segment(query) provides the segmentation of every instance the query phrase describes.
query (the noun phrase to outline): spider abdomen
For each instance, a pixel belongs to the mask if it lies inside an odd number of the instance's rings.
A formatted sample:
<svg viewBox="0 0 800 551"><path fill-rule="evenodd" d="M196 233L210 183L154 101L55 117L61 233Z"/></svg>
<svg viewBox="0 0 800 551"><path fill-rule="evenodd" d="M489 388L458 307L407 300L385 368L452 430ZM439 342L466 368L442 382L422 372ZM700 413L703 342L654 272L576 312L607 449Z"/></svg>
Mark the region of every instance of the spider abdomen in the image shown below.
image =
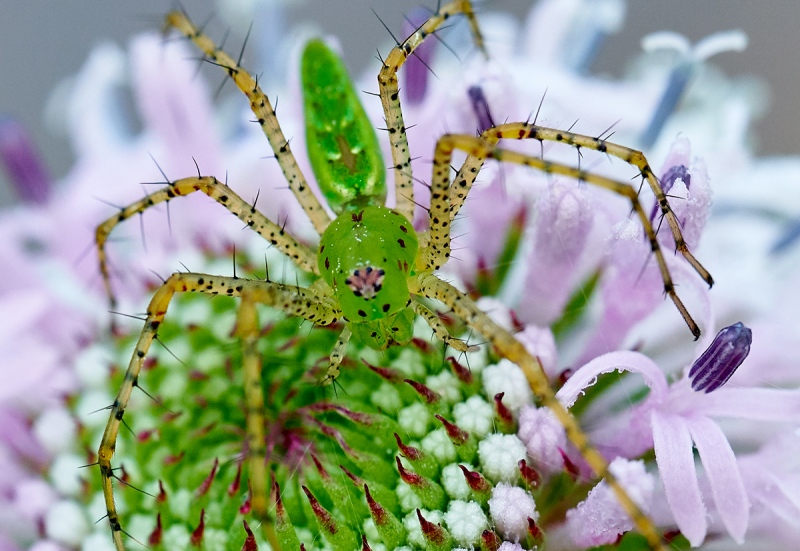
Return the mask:
<svg viewBox="0 0 800 551"><path fill-rule="evenodd" d="M322 40L316 39L308 42L303 53L301 70L302 76L307 148L312 167L318 183L328 203L335 212L341 212L346 204L354 200L366 200L382 204L385 198L385 165L373 125L366 115L342 60Z"/></svg>

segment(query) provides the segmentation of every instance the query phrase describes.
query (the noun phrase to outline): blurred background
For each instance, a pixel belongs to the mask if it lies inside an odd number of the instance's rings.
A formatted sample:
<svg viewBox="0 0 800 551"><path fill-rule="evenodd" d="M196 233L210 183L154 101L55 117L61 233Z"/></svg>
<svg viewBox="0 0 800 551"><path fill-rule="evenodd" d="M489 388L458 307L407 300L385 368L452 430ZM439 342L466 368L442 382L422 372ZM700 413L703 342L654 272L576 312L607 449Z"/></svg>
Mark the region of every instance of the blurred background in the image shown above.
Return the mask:
<svg viewBox="0 0 800 551"><path fill-rule="evenodd" d="M72 164L71 146L61 131L48 122L45 107L51 93L60 82L78 71L94 46L108 40L125 47L131 34L159 28L162 17L174 4L165 0L84 0L80 2L6 1L0 23L0 50L3 54L0 84L0 116L12 116L27 127L43 154L54 177L61 178ZM748 34L751 42L745 52L721 54L711 62L729 76L754 76L767 84L769 105L756 127L753 142L759 155L800 154L800 44L797 32L800 12L799 0L769 0L762 2L743 0L671 0L667 2L629 2L623 30L607 40L592 67L593 74L622 75L626 63L641 51L640 38L654 31L670 30L682 33L694 42L716 31L739 28ZM421 3L417 0L280 0L286 5L285 22L271 22L277 29L286 29L301 21L308 21L340 39L351 72L358 74L366 70L377 72L376 48L387 54L392 40L372 10L399 36L404 13ZM263 0L225 0L228 22L216 18L211 35L218 40L226 27L232 28L227 50L237 53L250 21L233 18L230 13L247 13L247 5ZM489 0L481 3L481 10L505 11L523 19L534 2L530 0ZM220 9L221 0L185 0L186 9L198 21ZM5 173L0 169L0 205L17 200ZM252 33L267 23L256 21ZM435 0L429 0L428 7L435 8Z"/></svg>

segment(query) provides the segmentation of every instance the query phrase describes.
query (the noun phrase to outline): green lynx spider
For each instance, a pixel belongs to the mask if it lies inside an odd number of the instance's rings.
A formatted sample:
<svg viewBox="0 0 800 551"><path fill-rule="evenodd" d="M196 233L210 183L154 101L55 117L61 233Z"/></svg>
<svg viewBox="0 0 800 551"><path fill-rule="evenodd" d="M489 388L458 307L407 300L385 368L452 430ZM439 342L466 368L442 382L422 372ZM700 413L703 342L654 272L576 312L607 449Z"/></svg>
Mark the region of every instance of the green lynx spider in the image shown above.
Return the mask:
<svg viewBox="0 0 800 551"><path fill-rule="evenodd" d="M610 474L606 462L554 394L538 361L507 331L495 324L471 299L434 274L450 257L450 224L461 208L485 159L524 165L596 185L628 198L645 231L669 296L696 337L700 330L676 294L654 230L633 187L586 171L496 147L501 138L557 141L607 153L635 166L653 191L679 251L709 285L713 279L686 248L676 218L643 153L596 138L525 123L507 123L488 129L480 136L448 134L439 138L434 154L428 232L415 232L411 223L414 205L410 157L399 97L397 71L420 43L450 17L461 14L468 20L477 47L486 53L470 0L450 0L386 57L378 79L393 157L396 207L385 208L384 165L372 126L364 114L341 61L319 41L311 41L304 56L303 71L309 153L320 188L337 217L332 221L305 179L280 128L275 111L255 80L179 11L166 16L166 29L175 29L193 42L212 63L223 68L246 96L294 194L322 239L317 251L299 242L212 176L179 179L127 207L98 227L96 237L101 273L110 300L114 304L104 245L111 230L120 222L156 204L199 191L214 199L289 257L300 268L320 277L307 288L267 281L194 273L173 273L156 292L148 305L146 321L110 413L97 455L107 513L116 550L124 551L123 532L114 502L112 460L120 425L146 356L175 293L196 292L240 297L236 330L243 346L248 464L254 514L266 522L268 504L265 465L263 399L260 382L261 360L256 346L260 328L255 305L264 304L322 326L344 319L345 326L332 352L324 382L334 382L349 339L354 335L375 349L409 341L415 314L423 316L438 338L458 351L468 350L467 344L450 336L442 323L416 297L436 300L492 345L499 355L517 364L524 372L539 403L551 409L565 429L569 439L598 476L606 480L652 549L664 549L658 530ZM454 149L467 153L467 158L451 184L450 169Z"/></svg>

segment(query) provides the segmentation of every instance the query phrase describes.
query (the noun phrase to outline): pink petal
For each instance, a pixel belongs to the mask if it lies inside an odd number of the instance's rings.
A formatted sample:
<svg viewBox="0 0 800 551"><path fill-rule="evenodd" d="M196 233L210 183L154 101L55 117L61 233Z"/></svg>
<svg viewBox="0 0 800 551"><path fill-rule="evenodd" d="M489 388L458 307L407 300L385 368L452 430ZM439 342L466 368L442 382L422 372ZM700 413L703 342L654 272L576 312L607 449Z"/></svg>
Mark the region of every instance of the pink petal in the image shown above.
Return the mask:
<svg viewBox="0 0 800 551"><path fill-rule="evenodd" d="M566 407L570 407L582 393L584 389L594 384L598 375L615 371L628 371L642 375L646 384L651 390L651 397L657 401L667 394L667 382L660 368L648 357L637 352L627 351L617 351L605 354L590 361L576 371L572 375L557 393L557 397Z"/></svg>
<svg viewBox="0 0 800 551"><path fill-rule="evenodd" d="M789 390L765 388L722 388L713 393L706 395L704 400L698 402L695 412L712 416L729 417L761 421L794 423L800 418L800 389Z"/></svg>
<svg viewBox="0 0 800 551"><path fill-rule="evenodd" d="M690 431L683 418L654 411L652 415L654 446L656 460L669 506L675 518L678 527L693 547L699 546L706 536L708 525L705 507L703 503L695 468Z"/></svg>
<svg viewBox="0 0 800 551"><path fill-rule="evenodd" d="M223 179L225 174L219 170L219 144L213 118L213 110L209 92L204 80L197 77L196 63L191 60L193 55L182 41L165 43L162 37L148 33L134 39L131 46L130 63L135 95L145 128L157 136L166 149L158 161L170 178L196 174L193 157L199 162L203 175L215 175Z"/></svg>
<svg viewBox="0 0 800 551"><path fill-rule="evenodd" d="M594 213L587 191L571 182L556 181L537 197L534 221L535 235L533 247L528 257L529 268L525 283L525 291L521 299L519 308L520 316L524 321L541 326L548 326L562 316L564 308L573 292L577 274L592 226Z"/></svg>
<svg viewBox="0 0 800 551"><path fill-rule="evenodd" d="M689 421L688 426L709 481L717 510L728 531L737 543L742 544L749 520L749 502L734 454L726 437L717 424L705 417L697 417Z"/></svg>

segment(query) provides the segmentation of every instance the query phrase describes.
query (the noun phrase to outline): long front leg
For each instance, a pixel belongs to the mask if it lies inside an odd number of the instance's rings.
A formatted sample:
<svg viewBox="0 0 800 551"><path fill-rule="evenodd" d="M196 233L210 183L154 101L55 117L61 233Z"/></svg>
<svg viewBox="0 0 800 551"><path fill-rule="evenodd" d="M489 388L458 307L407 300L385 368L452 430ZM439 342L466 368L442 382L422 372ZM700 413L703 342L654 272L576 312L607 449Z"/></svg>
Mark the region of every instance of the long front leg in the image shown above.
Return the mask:
<svg viewBox="0 0 800 551"><path fill-rule="evenodd" d="M226 53L217 47L212 40L193 24L183 12L171 12L166 17L165 26L177 30L193 42L209 59L213 63L225 69L238 88L246 95L250 102L250 106L270 144L280 166L293 193L316 229L317 233L321 236L331 219L313 192L298 165L289 144L281 129L274 110L268 98L263 92L255 79Z"/></svg>
<svg viewBox="0 0 800 551"><path fill-rule="evenodd" d="M467 18L477 47L485 54L483 40L470 0L452 0L441 7L409 37L394 48L386 58L378 77L380 96L386 121L391 147L395 181L396 211L413 221L414 204L411 162L405 125L400 104L397 73L408 58L420 44L453 15L462 14Z"/></svg>
<svg viewBox="0 0 800 551"><path fill-rule="evenodd" d="M454 149L458 149L477 159L491 159L530 167L551 174L559 174L606 189L628 199L634 212L640 220L652 251L658 265L664 285L664 291L671 299L696 339L700 336L700 329L677 294L662 250L651 222L639 200L637 191L631 185L559 163L546 161L540 158L500 148L496 144L479 137L465 135L452 134L442 136L437 143L434 157L430 212L430 233L428 245L419 256L419 270L432 271L440 268L450 256L450 166ZM713 281L709 273L688 251L678 228L676 246L685 250L684 255L701 277L711 285ZM666 212L671 213L665 195L661 192L659 202L667 205Z"/></svg>
<svg viewBox="0 0 800 551"><path fill-rule="evenodd" d="M140 200L122 209L97 227L95 235L95 240L98 253L100 271L108 298L113 310L116 301L111 286L105 244L111 231L121 222L158 204L196 192L202 192L218 202L288 257L301 269L317 274L319 273L316 254L306 246L296 240L281 227L270 220L250 204L246 202L228 187L213 177L189 177L171 182L168 186L146 196Z"/></svg>

